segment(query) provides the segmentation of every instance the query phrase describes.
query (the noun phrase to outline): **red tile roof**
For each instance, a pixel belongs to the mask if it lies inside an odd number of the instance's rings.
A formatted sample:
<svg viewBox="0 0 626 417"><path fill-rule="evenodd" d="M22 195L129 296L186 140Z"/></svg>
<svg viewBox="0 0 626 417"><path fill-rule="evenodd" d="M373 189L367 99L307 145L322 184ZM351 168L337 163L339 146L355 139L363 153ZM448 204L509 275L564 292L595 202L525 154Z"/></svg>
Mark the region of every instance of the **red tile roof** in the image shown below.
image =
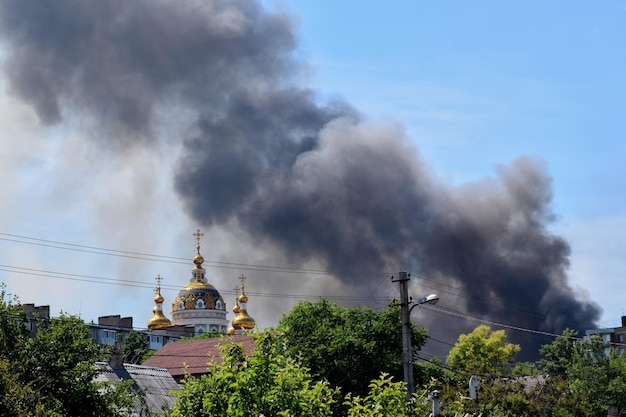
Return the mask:
<svg viewBox="0 0 626 417"><path fill-rule="evenodd" d="M256 346L252 335L235 335L233 336L227 336L196 340L182 340L168 343L156 352L146 361L141 365L163 368L167 369L170 374L174 377L181 377L186 374L202 374L207 372L208 364L211 361L218 363L222 362L220 355L219 346L225 343L240 343L245 351L249 356Z"/></svg>

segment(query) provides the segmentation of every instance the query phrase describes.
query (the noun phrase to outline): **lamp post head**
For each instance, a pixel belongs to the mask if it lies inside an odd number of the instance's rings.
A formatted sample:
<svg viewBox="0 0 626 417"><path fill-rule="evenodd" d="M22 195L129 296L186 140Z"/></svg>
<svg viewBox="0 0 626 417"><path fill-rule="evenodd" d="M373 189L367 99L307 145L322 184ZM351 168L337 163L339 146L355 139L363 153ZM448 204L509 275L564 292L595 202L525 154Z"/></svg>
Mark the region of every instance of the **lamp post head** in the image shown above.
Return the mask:
<svg viewBox="0 0 626 417"><path fill-rule="evenodd" d="M439 296L436 294L430 294L430 295L423 297L418 300L417 300L416 304L420 305L423 304L429 304L433 305L437 303L439 300Z"/></svg>

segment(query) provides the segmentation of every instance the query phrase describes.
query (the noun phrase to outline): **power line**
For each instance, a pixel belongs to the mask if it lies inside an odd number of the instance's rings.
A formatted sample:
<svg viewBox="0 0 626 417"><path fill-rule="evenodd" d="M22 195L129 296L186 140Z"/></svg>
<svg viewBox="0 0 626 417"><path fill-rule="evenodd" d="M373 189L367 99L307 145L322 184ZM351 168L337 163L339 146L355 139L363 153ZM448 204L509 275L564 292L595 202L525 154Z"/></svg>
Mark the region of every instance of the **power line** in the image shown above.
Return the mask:
<svg viewBox="0 0 626 417"><path fill-rule="evenodd" d="M0 235L12 238L0 237L1 240L17 243L47 247L64 250L68 250L101 255L151 261L163 262L179 264L189 264L191 259L187 258L144 253L140 252L126 251L69 243L58 241L37 238L0 232ZM253 270L258 271L292 273L318 275L336 275L340 274L357 275L391 275L387 272L377 273L368 272L340 271L296 268L277 266L218 261L204 259L204 265L213 268Z"/></svg>
<svg viewBox="0 0 626 417"><path fill-rule="evenodd" d="M47 278L52 278L83 282L125 286L144 288L154 288L154 284L150 283L128 280L101 277L97 276L64 273L5 265L0 265L0 271L37 276L43 276ZM292 294L276 293L256 292L248 291L247 294L257 297L282 298L303 299L317 299L322 297L327 299L336 300L370 300L374 297L368 296L339 296L327 295L305 294ZM180 291L180 287L172 285L161 285L161 289ZM236 293L231 290L219 290L220 294L234 295Z"/></svg>
<svg viewBox="0 0 626 417"><path fill-rule="evenodd" d="M0 240L24 244L110 256L179 264L190 264L189 258L152 254L140 252L126 251L71 243L0 232ZM0 265L0 271L37 276L83 282L144 288L153 288L154 284L137 281L41 270L7 265ZM382 272L372 272L359 273L340 271L328 271L312 269L302 269L274 266L205 260L205 266L213 268L219 268L316 275L333 275L343 274L366 277L384 276L379 283L378 287L393 274ZM323 298L335 300L350 300L354 301L373 300L380 303L377 299L382 297L362 296L337 296L302 294L287 294L256 292L248 292L249 295L272 298L312 299ZM546 336L560 336L553 333L539 331L495 322L470 316L464 313L432 306L424 306L435 311L466 319L472 320L521 331L525 331ZM428 278L422 275L416 274L412 278L419 278L421 286L456 297L468 299L466 295L455 291L457 287L445 282ZM525 309L504 307L513 312L528 315L542 320L546 315ZM161 285L164 290L179 290L179 286L169 285ZM226 290L219 293L231 295L235 292ZM381 298L391 301L391 297Z"/></svg>
<svg viewBox="0 0 626 417"><path fill-rule="evenodd" d="M181 264L189 264L189 258L145 253L145 252L128 251L64 242L56 240L45 239L3 232L0 232L0 239L6 241L72 251L141 260ZM211 268L244 270L249 271L334 276L349 275L364 277L382 276L381 282L394 273L386 272L359 272L339 271L293 268L277 266L215 261L205 259L204 266ZM457 291L459 288L447 282L437 280L418 274L413 274L411 277L419 279L421 286L431 289L439 293L448 294L452 296L467 299L466 295ZM541 312L518 306L506 306L502 308L518 314L522 314L540 319L546 316ZM341 297L335 299L353 299L358 300L371 299L368 297ZM147 287L130 280L128 286ZM103 283L113 284L114 280L105 278ZM59 273L54 274L78 277L79 275ZM276 294L276 296L285 296L289 298L298 298L298 296L289 297L288 295ZM475 303L486 302L479 300L471 300ZM260 296L273 296L267 294L259 293ZM76 277L75 281L83 281ZM162 287L167 289L167 285ZM173 289L178 287L169 287Z"/></svg>

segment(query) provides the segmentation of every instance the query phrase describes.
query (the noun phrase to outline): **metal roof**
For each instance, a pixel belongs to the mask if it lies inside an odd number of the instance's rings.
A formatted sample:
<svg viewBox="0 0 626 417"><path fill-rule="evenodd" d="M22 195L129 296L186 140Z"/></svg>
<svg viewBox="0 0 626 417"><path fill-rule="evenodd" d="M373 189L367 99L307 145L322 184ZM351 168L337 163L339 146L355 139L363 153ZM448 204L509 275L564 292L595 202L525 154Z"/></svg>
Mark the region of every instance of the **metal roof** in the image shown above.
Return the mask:
<svg viewBox="0 0 626 417"><path fill-rule="evenodd" d="M96 365L100 371L96 379L97 382L128 380L132 379L134 383L133 387L141 396L151 411L156 412L161 412L165 409L171 407L178 397L173 392L180 390L180 387L166 369L159 368L155 367L130 364L123 364L123 368L113 369L107 362L97 362ZM141 404L137 404L137 408L140 408Z"/></svg>
<svg viewBox="0 0 626 417"><path fill-rule="evenodd" d="M147 366L153 366L167 369L172 376L179 378L187 374L203 374L207 372L209 362L221 363L222 360L220 354L219 346L225 343L240 343L248 356L256 347L253 336L245 335L234 335L203 339L191 340L182 340L168 343L152 355L149 359L143 363Z"/></svg>

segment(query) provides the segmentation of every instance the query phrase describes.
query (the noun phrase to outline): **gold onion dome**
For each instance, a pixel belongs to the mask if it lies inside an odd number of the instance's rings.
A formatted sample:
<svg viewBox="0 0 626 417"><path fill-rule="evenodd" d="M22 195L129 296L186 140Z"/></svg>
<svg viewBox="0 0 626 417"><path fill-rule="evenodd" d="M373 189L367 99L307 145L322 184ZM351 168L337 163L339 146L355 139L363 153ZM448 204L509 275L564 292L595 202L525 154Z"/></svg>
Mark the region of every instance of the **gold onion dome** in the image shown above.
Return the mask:
<svg viewBox="0 0 626 417"><path fill-rule="evenodd" d="M155 290L155 305L153 309L153 317L149 320L147 324L149 330L156 330L163 329L171 325L171 321L165 316L162 310L162 303L164 302L164 298L160 292L160 284L162 280L159 274L156 279L158 284Z"/></svg>
<svg viewBox="0 0 626 417"><path fill-rule="evenodd" d="M233 327L239 326L240 328L247 329L253 329L256 325L256 323L254 319L245 311L241 311L238 316L233 319Z"/></svg>
<svg viewBox="0 0 626 417"><path fill-rule="evenodd" d="M239 288L237 285L234 289L235 293L235 303L232 310L235 318L239 315L240 311L240 307L238 302L239 294ZM235 325L234 320L233 321L233 322L227 331L228 335L232 335L236 334L236 331L241 329L240 325Z"/></svg>
<svg viewBox="0 0 626 417"><path fill-rule="evenodd" d="M198 309L198 300L202 300L203 303L201 308L224 310L225 306L224 300L217 289L212 285L207 282L205 275L205 271L202 266L204 259L200 252L200 237L204 235L198 230L194 235L197 241L197 252L193 259L195 266L192 270L192 280L182 288L175 299L172 305L173 311Z"/></svg>
<svg viewBox="0 0 626 417"><path fill-rule="evenodd" d="M239 328L248 330L253 329L256 325L256 321L248 314L247 310L247 306L248 298L245 293L245 287L244 283L246 279L245 275L240 276L241 284L241 294L236 300L239 307L239 312L234 318L232 322L232 327L236 329Z"/></svg>
<svg viewBox="0 0 626 417"><path fill-rule="evenodd" d="M157 309L157 307L153 307L154 316L148 321L148 330L157 330L162 329L171 325L171 321L166 317L164 315L162 311Z"/></svg>
<svg viewBox="0 0 626 417"><path fill-rule="evenodd" d="M239 314L240 310L239 302L239 298L238 291L239 293L239 288L238 286L234 288L235 294L235 303L232 310L235 315Z"/></svg>
<svg viewBox="0 0 626 417"><path fill-rule="evenodd" d="M200 253L199 252L194 256L193 260L194 264L195 264L198 266L202 265L204 263L204 259Z"/></svg>

